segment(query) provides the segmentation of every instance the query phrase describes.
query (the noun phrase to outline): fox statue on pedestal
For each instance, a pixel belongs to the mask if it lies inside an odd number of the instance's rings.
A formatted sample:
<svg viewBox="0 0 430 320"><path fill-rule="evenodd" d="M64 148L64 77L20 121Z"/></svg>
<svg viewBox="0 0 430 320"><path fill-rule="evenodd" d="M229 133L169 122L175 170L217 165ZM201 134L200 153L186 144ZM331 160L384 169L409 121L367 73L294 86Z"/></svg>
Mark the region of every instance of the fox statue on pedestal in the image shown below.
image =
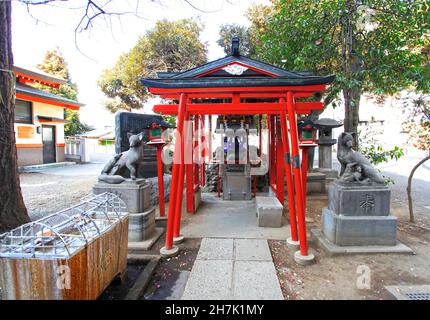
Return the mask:
<svg viewBox="0 0 430 320"><path fill-rule="evenodd" d="M116 155L106 164L97 180L104 182L112 184L119 184L125 181L126 179L124 176L124 169L127 168L130 173L130 177L132 180L136 180L136 167L138 163L142 161L144 156L143 151L144 145L143 136L143 132L136 135L128 133L130 149L126 151Z"/></svg>
<svg viewBox="0 0 430 320"><path fill-rule="evenodd" d="M341 169L339 175L339 180L347 182L375 182L381 184L385 182L381 174L376 170L365 156L358 152L352 149L353 136L352 133L344 132L338 136L337 151L337 157L341 165ZM344 174L346 170L348 174Z"/></svg>

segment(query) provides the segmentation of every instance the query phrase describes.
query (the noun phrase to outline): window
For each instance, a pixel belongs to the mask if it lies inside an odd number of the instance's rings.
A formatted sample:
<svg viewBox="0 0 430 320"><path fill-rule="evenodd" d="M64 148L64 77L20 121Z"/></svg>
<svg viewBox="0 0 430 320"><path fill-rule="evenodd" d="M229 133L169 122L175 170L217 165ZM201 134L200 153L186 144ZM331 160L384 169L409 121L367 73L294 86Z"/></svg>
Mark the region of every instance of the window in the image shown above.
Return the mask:
<svg viewBox="0 0 430 320"><path fill-rule="evenodd" d="M17 99L15 102L15 122L18 123L32 124L33 122L32 109L32 102L20 100Z"/></svg>

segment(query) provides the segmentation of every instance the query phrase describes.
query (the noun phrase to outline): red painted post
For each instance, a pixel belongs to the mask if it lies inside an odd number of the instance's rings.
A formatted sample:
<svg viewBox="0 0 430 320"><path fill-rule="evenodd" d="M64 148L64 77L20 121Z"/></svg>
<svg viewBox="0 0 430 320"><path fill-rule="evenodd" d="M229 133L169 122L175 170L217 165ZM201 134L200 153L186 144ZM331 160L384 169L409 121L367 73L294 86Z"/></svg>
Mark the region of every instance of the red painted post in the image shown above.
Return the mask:
<svg viewBox="0 0 430 320"><path fill-rule="evenodd" d="M164 217L165 215L165 209L164 188L164 180L163 171L162 152L163 146L157 146L157 170L158 182L159 202L159 213L160 217Z"/></svg>
<svg viewBox="0 0 430 320"><path fill-rule="evenodd" d="M294 105L293 97L293 93L289 90L287 94L288 122L289 120L290 125L292 152L292 157L294 176L295 190L298 220L298 227L300 243L300 252L302 256L308 256L308 250L306 234L306 229L305 214L303 206L303 192L301 175L300 160L298 139L297 118Z"/></svg>
<svg viewBox="0 0 430 320"><path fill-rule="evenodd" d="M187 212L190 213L194 213L194 209L193 192L194 194L193 185L193 164L186 164L186 202Z"/></svg>
<svg viewBox="0 0 430 320"><path fill-rule="evenodd" d="M258 154L261 159L263 153L262 150L262 114L259 114L259 118L258 123L259 129L258 133L259 137L259 154Z"/></svg>
<svg viewBox="0 0 430 320"><path fill-rule="evenodd" d="M177 192L179 188L178 182L179 170L179 163L181 158L180 154L181 148L181 143L175 142L174 157L174 161L172 167L172 179L170 197L168 212L168 219L167 223L166 232L165 249L168 250L172 249L173 243L173 239L175 215L175 203ZM177 121L177 137L181 137L183 133L183 129L187 97L186 94L181 94L180 98L179 111Z"/></svg>
<svg viewBox="0 0 430 320"><path fill-rule="evenodd" d="M199 152L199 136L198 138L199 130L199 115L195 115L194 118L194 146L194 187L199 184L199 173L200 175L199 168L200 155Z"/></svg>
<svg viewBox="0 0 430 320"><path fill-rule="evenodd" d="M276 117L275 119L275 124L277 129L276 132L276 148L277 152L276 159L276 191L277 197L281 204L284 206L284 202L285 194L284 186L285 168L282 160L284 156L284 152L281 139L280 131L278 125Z"/></svg>
<svg viewBox="0 0 430 320"><path fill-rule="evenodd" d="M201 185L204 186L205 186L205 155L207 151L206 148L205 126L205 116L203 115L201 119L201 155L202 159L201 170Z"/></svg>
<svg viewBox="0 0 430 320"><path fill-rule="evenodd" d="M301 166L302 176L303 198L304 211L306 215L306 210L307 186L307 177L308 157L308 147L302 147L302 162Z"/></svg>
<svg viewBox="0 0 430 320"><path fill-rule="evenodd" d="M185 167L186 169L186 207L188 213L195 213L194 206L194 179L193 172L194 174L193 151L194 146L193 143L193 130L192 123L189 116L187 116L187 120L188 120L187 124L186 133L186 150L187 154Z"/></svg>
<svg viewBox="0 0 430 320"><path fill-rule="evenodd" d="M285 154L284 159L286 175L286 182L287 186L289 211L290 219L291 239L294 241L298 241L298 237L296 217L296 213L294 195L294 187L292 174L290 146L288 132L287 127L286 112L282 112L280 118L281 124L282 138Z"/></svg>
<svg viewBox="0 0 430 320"><path fill-rule="evenodd" d="M213 159L212 148L212 115L209 115L208 118L208 135L209 133L208 140L208 150L209 156L208 160L210 164L211 163Z"/></svg>
<svg viewBox="0 0 430 320"><path fill-rule="evenodd" d="M269 130L269 150L270 156L269 160L270 165L269 167L270 173L269 171L270 177L269 175L270 186L273 186L275 183L276 169L275 165L276 149L276 143L274 131L274 125L273 116L267 116L269 117L269 121L268 122L270 127Z"/></svg>
<svg viewBox="0 0 430 320"><path fill-rule="evenodd" d="M180 234L180 229L182 210L183 198L184 182L185 172L184 153L185 147L184 149L184 144L185 140L182 136L181 143L181 156L179 168L178 185L178 190L176 196L175 216L174 223L174 228L173 237L175 238L179 236Z"/></svg>

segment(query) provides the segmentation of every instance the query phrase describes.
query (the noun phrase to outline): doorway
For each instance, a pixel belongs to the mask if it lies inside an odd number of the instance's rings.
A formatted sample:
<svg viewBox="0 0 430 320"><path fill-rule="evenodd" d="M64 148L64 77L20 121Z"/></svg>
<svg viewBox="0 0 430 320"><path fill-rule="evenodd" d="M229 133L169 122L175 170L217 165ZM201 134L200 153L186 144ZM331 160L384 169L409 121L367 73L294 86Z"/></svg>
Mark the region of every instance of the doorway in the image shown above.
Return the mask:
<svg viewBox="0 0 430 320"><path fill-rule="evenodd" d="M52 163L56 162L56 157L55 130L55 126L42 125L42 132L43 154L43 163Z"/></svg>

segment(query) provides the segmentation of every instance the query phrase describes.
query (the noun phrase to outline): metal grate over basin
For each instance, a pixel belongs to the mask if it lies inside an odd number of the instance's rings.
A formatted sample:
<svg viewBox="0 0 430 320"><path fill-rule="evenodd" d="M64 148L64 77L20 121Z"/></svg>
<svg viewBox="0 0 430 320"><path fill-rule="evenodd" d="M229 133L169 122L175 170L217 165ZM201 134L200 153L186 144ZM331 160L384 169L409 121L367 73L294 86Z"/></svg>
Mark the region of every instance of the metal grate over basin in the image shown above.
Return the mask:
<svg viewBox="0 0 430 320"><path fill-rule="evenodd" d="M27 258L50 259L67 259L110 228L125 215L127 215L127 209L125 204L117 195L110 193L104 193L99 195L95 195L91 194L83 198L79 204L47 216L35 221L25 224L11 231L0 236L0 258Z"/></svg>

